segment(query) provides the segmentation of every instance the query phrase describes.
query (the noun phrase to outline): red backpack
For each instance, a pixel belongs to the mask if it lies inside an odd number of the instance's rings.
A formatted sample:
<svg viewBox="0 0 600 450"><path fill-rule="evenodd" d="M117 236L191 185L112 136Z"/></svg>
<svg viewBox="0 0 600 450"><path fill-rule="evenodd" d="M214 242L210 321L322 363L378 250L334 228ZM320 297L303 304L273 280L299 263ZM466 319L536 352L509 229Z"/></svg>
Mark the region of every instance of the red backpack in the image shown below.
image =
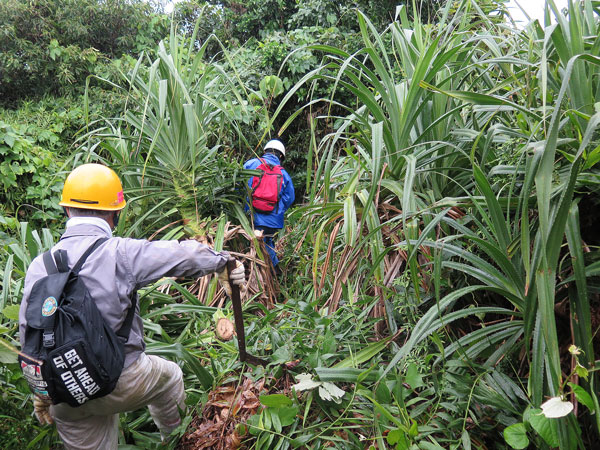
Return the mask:
<svg viewBox="0 0 600 450"><path fill-rule="evenodd" d="M255 169L263 172L260 176L254 176L252 182L252 205L255 211L266 213L270 213L274 211L278 204L279 200L279 195L282 185L283 180L282 169L281 165L271 165L259 158L261 164Z"/></svg>

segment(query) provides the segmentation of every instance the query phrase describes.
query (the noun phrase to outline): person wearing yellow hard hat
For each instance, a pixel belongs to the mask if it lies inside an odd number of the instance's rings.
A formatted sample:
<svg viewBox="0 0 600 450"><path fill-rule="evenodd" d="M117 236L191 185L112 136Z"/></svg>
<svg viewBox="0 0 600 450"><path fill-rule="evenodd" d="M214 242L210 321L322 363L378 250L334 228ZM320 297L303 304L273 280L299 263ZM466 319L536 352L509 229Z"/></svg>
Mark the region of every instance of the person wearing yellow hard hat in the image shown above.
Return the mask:
<svg viewBox="0 0 600 450"><path fill-rule="evenodd" d="M229 281L240 286L245 283L244 266L237 260L237 268L227 277L226 265L229 255L225 252L218 252L196 241L151 241L111 236L120 212L126 204L120 179L113 170L100 164L84 164L73 170L66 179L60 203L69 218L60 241L50 251L51 258L61 260L66 252L69 270L74 270L73 265L80 259L84 261L78 273L105 322L123 340L124 362L114 390L104 397L90 399L77 408L65 403L52 404L53 398L45 389L52 380L41 379L40 374L30 370L26 375L34 393L34 413L42 424L54 422L66 449L118 449L118 414L148 406L151 415L164 439L181 423L180 412L186 405L182 373L178 365L163 358L145 353L143 326L137 299L137 290L164 277L197 277L216 272L224 290L230 290ZM40 255L33 260L27 271L19 316L19 336L22 346L37 331L27 324L31 314L28 304L31 297L40 296L35 287L38 281L50 275L44 257ZM73 374L82 375L70 384L70 389L80 394L90 384L89 377L74 369ZM52 297L47 298L41 311L41 316L49 316L61 310L61 303ZM127 320L129 329L125 336L118 333ZM78 312L64 310L64 315Z"/></svg>
<svg viewBox="0 0 600 450"><path fill-rule="evenodd" d="M120 179L113 170L100 164L95 164L85 164L78 167L70 173L65 182L61 198L59 205L67 207L73 207L85 209L116 211L123 209L126 204Z"/></svg>
<svg viewBox="0 0 600 450"><path fill-rule="evenodd" d="M119 213L126 205L122 185L118 176L112 169L100 164L89 163L81 165L72 171L66 179L59 204L64 207L68 217L81 216L95 216L104 218L111 227L117 225Z"/></svg>

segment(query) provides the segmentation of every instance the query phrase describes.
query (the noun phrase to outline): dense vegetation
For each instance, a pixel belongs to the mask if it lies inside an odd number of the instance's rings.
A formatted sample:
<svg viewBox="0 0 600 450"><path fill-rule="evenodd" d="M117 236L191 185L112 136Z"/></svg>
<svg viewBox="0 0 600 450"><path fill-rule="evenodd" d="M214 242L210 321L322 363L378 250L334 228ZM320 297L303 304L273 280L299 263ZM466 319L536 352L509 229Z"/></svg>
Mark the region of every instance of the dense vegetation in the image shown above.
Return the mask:
<svg viewBox="0 0 600 450"><path fill-rule="evenodd" d="M122 175L129 203L116 235L155 239L194 238L244 255L250 282L245 308L248 351L270 360L266 369L241 365L235 343L215 339L214 320L232 314L215 280L162 280L142 292L140 305L147 333L148 351L182 363L189 407L180 433L180 448L340 448L451 449L594 448L600 433L596 353L600 350L600 241L594 216L600 202L600 83L600 3L595 1L570 2L567 12L547 0L547 26L534 22L517 29L503 9L503 1L429 1L395 7L395 2L264 1L179 3L170 17L143 1L8 0L0 5L0 180L3 186L0 202L0 330L3 344L17 346L17 314L27 264L59 238L64 222L57 201L66 172L83 161L103 161ZM276 281L259 261L264 251L243 213L242 164L274 136L282 136L291 152L287 166L299 194L279 241L284 276ZM59 444L53 427L40 427L30 415L30 396L12 352L1 345L0 448L52 448ZM157 447L160 440L147 411L121 415L121 443L135 449Z"/></svg>

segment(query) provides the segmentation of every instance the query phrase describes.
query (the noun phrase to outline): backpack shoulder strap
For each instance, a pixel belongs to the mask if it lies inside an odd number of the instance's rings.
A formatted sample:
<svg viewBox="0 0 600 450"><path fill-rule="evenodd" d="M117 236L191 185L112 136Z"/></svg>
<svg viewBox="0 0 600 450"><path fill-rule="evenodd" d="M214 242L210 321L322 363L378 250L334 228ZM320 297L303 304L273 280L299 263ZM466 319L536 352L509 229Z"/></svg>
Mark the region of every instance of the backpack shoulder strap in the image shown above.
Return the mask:
<svg viewBox="0 0 600 450"><path fill-rule="evenodd" d="M78 274L86 260L93 251L97 249L101 244L108 240L108 238L100 238L91 245L84 253L73 267L72 272L76 275Z"/></svg>
<svg viewBox="0 0 600 450"><path fill-rule="evenodd" d="M54 259L51 250L47 250L43 255L43 261L48 275L58 273L58 270Z"/></svg>
<svg viewBox="0 0 600 450"><path fill-rule="evenodd" d="M127 341L131 330L132 324L136 309L138 296L137 297L137 291L131 295L131 305L128 311L125 319L120 329L116 332L117 336L123 339L123 344ZM100 238L92 244L80 258L71 271L76 275L78 274L89 255L99 247L99 246L110 238Z"/></svg>
<svg viewBox="0 0 600 450"><path fill-rule="evenodd" d="M65 272L69 270L67 252L64 250L57 250L55 256L50 249L43 254L43 261L48 275L60 272ZM101 238L94 242L94 244L87 249L74 266L72 270L75 274L78 274L88 256L100 245L109 238Z"/></svg>
<svg viewBox="0 0 600 450"><path fill-rule="evenodd" d="M265 160L262 158L258 158L260 162L271 170L273 169L274 165L273 165L269 163ZM258 170L258 167L257 168Z"/></svg>
<svg viewBox="0 0 600 450"><path fill-rule="evenodd" d="M48 274L49 275L61 272L61 273L69 271L67 254L65 250L59 249L53 255L51 250L49 250L43 254L43 261Z"/></svg>
<svg viewBox="0 0 600 450"><path fill-rule="evenodd" d="M68 256L66 251L62 249L56 251L54 255L54 259L55 261L59 272L68 272L69 270L68 260Z"/></svg>
<svg viewBox="0 0 600 450"><path fill-rule="evenodd" d="M134 292L131 297L131 305L128 311L125 319L120 329L116 332L117 336L123 339L123 343L126 343L129 337L135 312L137 306L137 302L138 298L137 292Z"/></svg>

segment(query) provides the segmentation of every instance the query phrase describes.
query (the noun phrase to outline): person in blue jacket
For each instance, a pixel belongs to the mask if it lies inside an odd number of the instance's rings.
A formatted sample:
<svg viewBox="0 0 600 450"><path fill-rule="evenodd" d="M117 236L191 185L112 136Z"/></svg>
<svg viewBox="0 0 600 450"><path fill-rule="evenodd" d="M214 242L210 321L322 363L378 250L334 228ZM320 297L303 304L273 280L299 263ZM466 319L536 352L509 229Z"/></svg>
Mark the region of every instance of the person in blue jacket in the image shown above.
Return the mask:
<svg viewBox="0 0 600 450"><path fill-rule="evenodd" d="M279 197L279 202L275 209L270 213L262 213L257 211L253 211L254 225L254 229L262 230L266 247L272 262L277 271L277 266L279 260L275 251L274 236L284 225L284 215L287 209L291 206L295 199L295 193L293 184L290 175L282 168L283 181ZM244 169L256 169L261 163L260 159L265 160L268 164L275 165L281 165L285 157L285 145L278 139L272 139L265 145L263 158L254 158L248 161L244 165ZM251 190L252 186L253 176L248 180L248 186Z"/></svg>

